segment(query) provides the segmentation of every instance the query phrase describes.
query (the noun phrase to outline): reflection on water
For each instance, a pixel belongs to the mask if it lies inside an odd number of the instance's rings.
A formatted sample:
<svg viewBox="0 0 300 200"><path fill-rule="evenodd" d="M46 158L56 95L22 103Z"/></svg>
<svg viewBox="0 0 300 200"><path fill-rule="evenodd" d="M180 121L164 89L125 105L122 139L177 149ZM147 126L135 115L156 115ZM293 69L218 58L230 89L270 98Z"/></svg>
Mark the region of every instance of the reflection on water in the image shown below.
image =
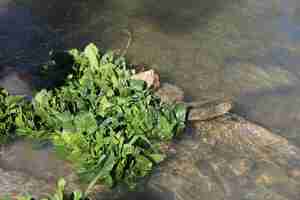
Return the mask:
<svg viewBox="0 0 300 200"><path fill-rule="evenodd" d="M189 98L193 100L228 97L234 98L238 103L237 112L275 131L300 146L300 110L299 103L300 92L298 88L300 84L300 13L300 1L296 0L186 0L166 0L162 1L154 0L91 0L87 1L75 0L70 1L48 0L18 0L16 4L9 0L0 2L0 66L14 65L17 70L23 68L30 70L47 59L47 52L53 48L62 48L81 47L90 41L94 41L104 49L123 49L126 45L129 31L132 36L132 42L127 54L132 63L144 63L160 71L163 79L173 82L184 88Z"/></svg>

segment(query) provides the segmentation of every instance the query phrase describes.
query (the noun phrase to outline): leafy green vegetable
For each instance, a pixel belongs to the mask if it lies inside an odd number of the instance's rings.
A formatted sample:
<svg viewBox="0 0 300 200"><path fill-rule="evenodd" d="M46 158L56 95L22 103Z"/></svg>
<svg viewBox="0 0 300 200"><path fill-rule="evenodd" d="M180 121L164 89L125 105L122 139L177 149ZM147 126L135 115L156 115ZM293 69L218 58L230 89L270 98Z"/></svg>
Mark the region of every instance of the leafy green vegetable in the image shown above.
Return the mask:
<svg viewBox="0 0 300 200"><path fill-rule="evenodd" d="M144 81L131 79L132 74L126 63L125 59L121 57L115 57L111 51L101 56L95 44L90 44L82 52L75 49L69 51L67 56L54 56L51 67L63 67L72 67L73 71L62 86L49 90L42 90L35 95L31 104L25 104L15 110L15 105L19 105L20 97L12 97L3 93L4 98L2 107L6 117L1 132L17 127L18 136L24 136L42 140L48 140L52 141L57 151L75 164L81 177L89 181L93 180L93 184L100 181L110 186L114 186L119 183L125 183L133 189L138 179L147 175L155 165L163 160L165 156L159 149L160 144L171 140L184 126L186 114L186 108L181 104L170 105L161 102L159 97L155 96L152 90L147 87ZM62 61L58 59L68 57Z"/></svg>

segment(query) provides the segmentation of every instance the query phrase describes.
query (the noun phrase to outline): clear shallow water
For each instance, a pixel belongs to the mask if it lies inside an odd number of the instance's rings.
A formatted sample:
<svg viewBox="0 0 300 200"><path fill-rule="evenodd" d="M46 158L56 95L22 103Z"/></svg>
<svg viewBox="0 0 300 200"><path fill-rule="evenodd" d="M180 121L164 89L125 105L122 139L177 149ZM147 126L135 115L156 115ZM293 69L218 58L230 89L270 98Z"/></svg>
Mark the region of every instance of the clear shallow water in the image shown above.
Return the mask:
<svg viewBox="0 0 300 200"><path fill-rule="evenodd" d="M21 0L14 4L8 1L3 1L0 11L1 18L0 45L2 58L0 63L12 65L22 69L37 65L47 59L47 52L53 48L61 48L82 47L92 40L104 49L124 49L129 37L127 33L131 33L132 41L127 53L132 62L139 64L143 63L159 70L163 78L184 88L189 99L194 100L212 98L233 97L238 103L237 112L270 128L300 144L298 117L300 110L297 98L300 94L299 90L300 60L300 3L296 0L232 0L224 2L220 0L206 1L191 0L183 1L166 0L162 2L157 0L139 1L132 0L128 1L113 0L105 1L59 1Z"/></svg>
<svg viewBox="0 0 300 200"><path fill-rule="evenodd" d="M11 66L17 71L25 70L32 71L42 62L47 60L48 51L54 48L62 49L76 47L82 47L92 41L104 49L124 49L128 40L128 32L131 32L132 42L126 54L132 62L138 64L145 64L158 70L162 75L163 79L181 86L186 92L187 100L197 100L229 97L234 99L237 103L235 111L240 114L267 127L300 146L300 86L300 2L296 0L190 0L185 1L175 0L166 0L162 1L154 0L112 0L68 1L50 0L46 2L42 0L19 0L15 3L2 0L0 4L0 67ZM15 82L6 81L6 87L16 87ZM22 78L30 84L30 79Z"/></svg>

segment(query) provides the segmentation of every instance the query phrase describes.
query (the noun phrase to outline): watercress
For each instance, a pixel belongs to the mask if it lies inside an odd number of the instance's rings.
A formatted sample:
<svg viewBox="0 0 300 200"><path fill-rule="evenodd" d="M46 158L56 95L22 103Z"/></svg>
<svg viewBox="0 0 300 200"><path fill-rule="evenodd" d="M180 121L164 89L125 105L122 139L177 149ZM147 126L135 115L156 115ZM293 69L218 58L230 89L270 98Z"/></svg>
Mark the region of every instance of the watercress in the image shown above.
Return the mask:
<svg viewBox="0 0 300 200"><path fill-rule="evenodd" d="M57 152L73 162L76 166L81 177L92 182L91 186L99 181L110 186L125 182L129 187L134 188L138 179L147 175L155 165L161 162L165 157L164 153L160 151L161 144L170 141L184 126L186 114L186 108L180 104L170 104L162 103L152 90L148 88L144 81L130 79L133 73L129 68L124 58L116 56L111 52L101 55L95 44L90 44L82 51L75 49L65 52L73 59L59 60L60 56L54 57L47 69L55 69L59 67L72 67L73 71L67 77L64 84L53 89L44 89L37 93L30 104L26 103L15 111L14 106L10 109L6 108L7 103L2 105L6 118L4 123L1 127L1 133L16 127L18 135L43 140L51 140ZM19 102L21 98L8 96L3 92L5 99L0 101ZM20 105L13 102L11 105Z"/></svg>

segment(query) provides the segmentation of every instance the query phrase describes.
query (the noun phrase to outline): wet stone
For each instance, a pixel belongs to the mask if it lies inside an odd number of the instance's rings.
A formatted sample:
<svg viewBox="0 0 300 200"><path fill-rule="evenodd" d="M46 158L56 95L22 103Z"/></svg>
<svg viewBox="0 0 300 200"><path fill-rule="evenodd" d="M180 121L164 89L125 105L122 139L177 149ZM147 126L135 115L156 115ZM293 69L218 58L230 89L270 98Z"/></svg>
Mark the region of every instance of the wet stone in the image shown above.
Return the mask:
<svg viewBox="0 0 300 200"><path fill-rule="evenodd" d="M255 179L257 185L271 186L277 184L282 184L288 182L288 177L284 170L283 169L279 167L274 165L274 163L263 161L261 162L257 162L255 167L256 181Z"/></svg>
<svg viewBox="0 0 300 200"><path fill-rule="evenodd" d="M237 176L243 176L245 175L250 171L254 164L253 161L252 161L248 159L236 159L231 162L230 167L233 173Z"/></svg>
<svg viewBox="0 0 300 200"><path fill-rule="evenodd" d="M233 107L233 103L231 101L227 101L220 100L216 101L212 101L207 103L202 103L201 105L200 101L198 104L193 102L191 103L186 103L186 104L189 109L188 116L188 120L193 121L203 121L208 120L224 115L229 112L232 108Z"/></svg>
<svg viewBox="0 0 300 200"><path fill-rule="evenodd" d="M153 173L146 182L143 190L128 194L129 199L146 199L151 197L161 200L171 200L175 199L184 200L222 199L239 200L287 200L289 199L298 200L300 195L300 181L290 178L287 170L297 167L300 160L297 153L299 149L288 142L283 138L276 135L264 128L235 115L228 114L222 117L206 121L197 122L193 123L194 131L193 135L187 135L183 134L182 138L172 145L174 149L172 156L160 165ZM113 195L108 195L109 199L123 199L120 197L128 197L121 194L117 198L112 197L117 193Z"/></svg>
<svg viewBox="0 0 300 200"><path fill-rule="evenodd" d="M44 182L44 186L47 188L51 188L55 189L56 184L59 179L63 177L68 183L66 190L69 191L76 189L82 189L83 185L79 184L79 178L75 172L75 170L72 165L72 164L59 158L55 153L53 149L49 147L44 148L38 147L33 143L29 141L18 141L2 148L1 150L0 161L0 169L4 170L3 172L7 173L6 178L6 184L12 183L11 188L16 187L19 194L25 193L28 189L20 186L23 184L18 187L14 185L14 180L18 178L21 180L27 180L26 184L31 185L29 184L35 185L36 189L31 193L34 195L38 195L41 193L36 193L39 187L36 186L36 181L40 182ZM17 172L15 176L11 174L11 171ZM4 194L4 188L2 188L3 193L0 194ZM8 193L11 191L7 190L6 192ZM2 178L1 174L0 178Z"/></svg>
<svg viewBox="0 0 300 200"><path fill-rule="evenodd" d="M53 191L55 187L55 184L47 182L47 181L36 178L33 177L25 173L24 173L17 171L4 169L0 168L0 199L4 197L4 196L8 196L13 198L20 195L31 194L33 194L33 197L46 197L46 193L47 194Z"/></svg>
<svg viewBox="0 0 300 200"><path fill-rule="evenodd" d="M264 187L257 187L256 189L249 192L244 195L241 200L288 200L288 198L286 198L275 192L271 190Z"/></svg>
<svg viewBox="0 0 300 200"><path fill-rule="evenodd" d="M162 83L160 88L156 91L156 94L160 97L163 102L170 102L168 103L175 102L179 102L183 101L184 97L184 91L180 88L174 85L167 83Z"/></svg>

